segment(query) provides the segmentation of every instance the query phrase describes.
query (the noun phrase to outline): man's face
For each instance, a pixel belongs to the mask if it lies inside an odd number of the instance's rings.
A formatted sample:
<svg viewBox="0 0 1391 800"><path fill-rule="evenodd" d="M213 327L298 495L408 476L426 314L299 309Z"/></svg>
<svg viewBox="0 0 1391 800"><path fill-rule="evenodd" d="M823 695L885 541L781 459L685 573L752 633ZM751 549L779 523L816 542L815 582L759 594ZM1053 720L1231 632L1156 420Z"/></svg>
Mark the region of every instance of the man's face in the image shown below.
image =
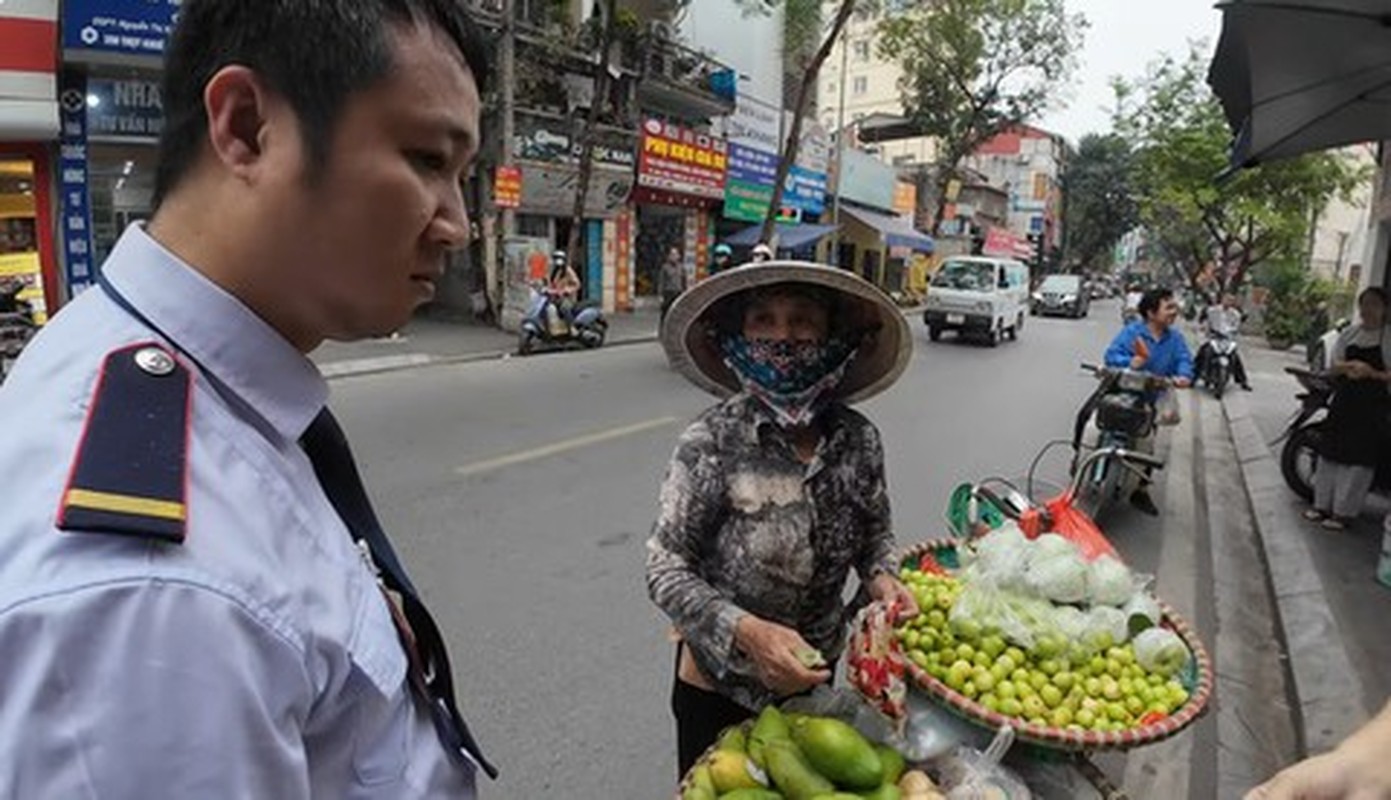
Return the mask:
<svg viewBox="0 0 1391 800"><path fill-rule="evenodd" d="M415 308L432 299L450 251L467 245L470 230L461 185L478 147L480 102L477 84L448 38L432 29L399 27L391 33L394 71L375 85L349 98L337 123L324 168L316 183L306 184L302 152L298 172L267 188L276 213L266 224L281 227L274 241L288 242L283 263L290 265L283 288L310 333L322 338L348 340L389 333L407 322Z"/></svg>
<svg viewBox="0 0 1391 800"><path fill-rule="evenodd" d="M829 315L823 304L811 298L793 294L779 294L757 299L745 311L743 333L746 338L752 340L823 342L829 337Z"/></svg>
<svg viewBox="0 0 1391 800"><path fill-rule="evenodd" d="M1177 301L1172 297L1167 297L1162 300L1158 308L1150 313L1150 320L1156 322L1163 328L1168 328L1174 324L1179 314L1179 307Z"/></svg>

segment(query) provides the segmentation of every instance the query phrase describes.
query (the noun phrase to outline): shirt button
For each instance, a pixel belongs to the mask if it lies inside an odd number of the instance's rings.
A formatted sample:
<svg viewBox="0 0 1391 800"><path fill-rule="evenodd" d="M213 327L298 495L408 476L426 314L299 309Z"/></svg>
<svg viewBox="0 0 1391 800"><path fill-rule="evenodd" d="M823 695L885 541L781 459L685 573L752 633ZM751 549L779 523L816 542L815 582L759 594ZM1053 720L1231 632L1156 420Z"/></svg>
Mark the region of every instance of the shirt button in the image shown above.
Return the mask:
<svg viewBox="0 0 1391 800"><path fill-rule="evenodd" d="M146 347L137 351L134 356L135 363L140 370L152 376L159 377L168 376L176 370L176 362L170 355L160 348L152 347Z"/></svg>

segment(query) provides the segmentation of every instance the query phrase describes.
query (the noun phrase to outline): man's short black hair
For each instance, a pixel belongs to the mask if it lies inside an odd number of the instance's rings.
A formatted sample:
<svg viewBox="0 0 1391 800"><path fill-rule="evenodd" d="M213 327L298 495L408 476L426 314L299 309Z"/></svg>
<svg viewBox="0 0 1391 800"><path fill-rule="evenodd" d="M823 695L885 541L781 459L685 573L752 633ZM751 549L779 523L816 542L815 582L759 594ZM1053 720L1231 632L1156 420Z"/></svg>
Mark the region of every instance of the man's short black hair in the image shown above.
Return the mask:
<svg viewBox="0 0 1391 800"><path fill-rule="evenodd" d="M440 31L458 48L481 93L489 75L488 53L463 0L185 0L166 55L162 95L165 119L161 140L154 200L156 208L193 167L207 138L208 124L203 101L204 88L219 69L240 64L255 71L273 91L284 97L297 115L308 159L308 179L316 177L327 161L333 131L350 96L387 76L393 68L391 34L393 26L423 25Z"/></svg>
<svg viewBox="0 0 1391 800"><path fill-rule="evenodd" d="M1148 290L1142 296L1137 308L1143 320L1147 321L1152 313L1158 310L1164 301L1172 298L1174 294L1171 289L1161 287Z"/></svg>

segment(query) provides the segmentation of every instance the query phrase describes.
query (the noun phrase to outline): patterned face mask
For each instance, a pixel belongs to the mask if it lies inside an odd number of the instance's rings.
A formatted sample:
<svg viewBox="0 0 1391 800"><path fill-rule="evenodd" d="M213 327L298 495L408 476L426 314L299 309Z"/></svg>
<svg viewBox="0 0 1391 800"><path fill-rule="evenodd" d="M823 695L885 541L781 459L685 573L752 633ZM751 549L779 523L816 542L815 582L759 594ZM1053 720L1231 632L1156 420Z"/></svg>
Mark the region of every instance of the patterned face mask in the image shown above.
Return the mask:
<svg viewBox="0 0 1391 800"><path fill-rule="evenodd" d="M857 346L837 336L825 342L752 339L737 334L722 338L720 345L726 364L735 374L744 390L764 403L774 415L775 420L781 427L795 427L809 424L824 405L825 401L842 380L857 351Z"/></svg>

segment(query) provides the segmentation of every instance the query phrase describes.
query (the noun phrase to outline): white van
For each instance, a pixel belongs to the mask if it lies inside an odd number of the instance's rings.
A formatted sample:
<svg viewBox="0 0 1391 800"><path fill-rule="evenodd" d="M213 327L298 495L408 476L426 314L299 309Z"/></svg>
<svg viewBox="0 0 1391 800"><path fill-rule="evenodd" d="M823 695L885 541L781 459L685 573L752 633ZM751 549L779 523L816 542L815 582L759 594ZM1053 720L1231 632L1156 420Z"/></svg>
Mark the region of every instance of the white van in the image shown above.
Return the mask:
<svg viewBox="0 0 1391 800"><path fill-rule="evenodd" d="M943 331L953 330L963 334L980 334L994 347L1007 335L1016 341L1028 314L1029 271L1026 265L1017 260L982 256L949 257L935 273L928 287L924 319L931 341L937 341Z"/></svg>

